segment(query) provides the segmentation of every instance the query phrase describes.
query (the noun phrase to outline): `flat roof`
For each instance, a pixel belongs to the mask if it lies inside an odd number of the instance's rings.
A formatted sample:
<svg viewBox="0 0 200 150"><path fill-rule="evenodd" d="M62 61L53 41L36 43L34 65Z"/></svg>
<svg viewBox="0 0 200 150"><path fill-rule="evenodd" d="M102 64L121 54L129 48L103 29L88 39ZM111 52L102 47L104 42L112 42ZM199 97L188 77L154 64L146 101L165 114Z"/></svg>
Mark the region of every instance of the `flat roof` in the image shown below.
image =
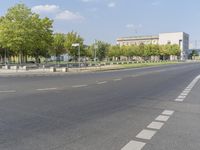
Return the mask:
<svg viewBox="0 0 200 150"><path fill-rule="evenodd" d="M157 35L148 35L146 36L138 36L126 37L122 37L117 39L117 41L121 41L122 39L122 41L127 40L127 41L130 40L140 40L153 39L159 39L159 36Z"/></svg>
<svg viewBox="0 0 200 150"><path fill-rule="evenodd" d="M189 36L189 34L185 32L164 32L162 33L158 33L161 34L172 34L181 33L185 34Z"/></svg>

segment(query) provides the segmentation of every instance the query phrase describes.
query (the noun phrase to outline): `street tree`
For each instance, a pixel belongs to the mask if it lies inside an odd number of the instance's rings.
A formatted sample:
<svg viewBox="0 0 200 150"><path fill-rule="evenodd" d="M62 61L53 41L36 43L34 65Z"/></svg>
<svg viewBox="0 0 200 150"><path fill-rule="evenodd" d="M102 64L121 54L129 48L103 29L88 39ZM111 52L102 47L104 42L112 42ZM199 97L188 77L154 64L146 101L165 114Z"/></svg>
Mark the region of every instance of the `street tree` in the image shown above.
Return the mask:
<svg viewBox="0 0 200 150"><path fill-rule="evenodd" d="M36 62L40 63L39 62L39 57L47 57L49 51L51 47L53 42L53 38L52 33L53 32L52 27L53 21L46 17L42 19L40 18L38 14L34 14L31 18L32 22L30 25L30 36L31 42L30 40L31 47L29 51L28 50L28 54L35 58Z"/></svg>
<svg viewBox="0 0 200 150"><path fill-rule="evenodd" d="M30 9L23 4L18 4L13 7L9 8L5 16L1 18L0 31L0 41L2 44L4 48L6 48L11 49L15 51L19 54L21 59L20 59L22 62L22 56L25 54L27 54L27 50L30 49L31 45L29 44L31 43L30 34L29 26L31 23L31 18L32 14L31 9Z"/></svg>
<svg viewBox="0 0 200 150"><path fill-rule="evenodd" d="M71 46L75 43L79 43L80 48L80 52L81 56L84 56L85 52L83 43L84 41L84 40L77 32L71 31L73 32L70 32L66 35L65 40L65 44L64 44L66 49L67 49L68 52L70 56L74 57L76 61L78 58L78 48L76 47Z"/></svg>
<svg viewBox="0 0 200 150"><path fill-rule="evenodd" d="M110 46L111 45L107 43L102 41L96 41L95 45L97 45L97 49L96 54L97 58L101 61L105 58L106 58L107 55L108 57L108 51Z"/></svg>
<svg viewBox="0 0 200 150"><path fill-rule="evenodd" d="M53 42L52 47L50 51L50 54L55 56L57 57L65 53L66 53L65 44L65 35L61 33L57 33L53 35Z"/></svg>
<svg viewBox="0 0 200 150"><path fill-rule="evenodd" d="M121 55L122 57L122 48L119 47L121 46L115 45L111 46L110 45L108 52L108 54L107 54L109 58L113 59L113 57L115 61L117 57L118 60Z"/></svg>
<svg viewBox="0 0 200 150"><path fill-rule="evenodd" d="M52 36L52 23L53 23L50 19L46 18L42 19L38 17L40 16L32 12L31 9L26 6L27 5L22 4L18 4L14 6L10 8L9 8L5 16L1 17L0 22L0 42L2 43L3 47L7 49L12 50L18 55L19 55L20 59L19 58L20 63L26 61L26 57L29 55L37 58L41 55L45 55L44 54L48 48L51 42Z"/></svg>

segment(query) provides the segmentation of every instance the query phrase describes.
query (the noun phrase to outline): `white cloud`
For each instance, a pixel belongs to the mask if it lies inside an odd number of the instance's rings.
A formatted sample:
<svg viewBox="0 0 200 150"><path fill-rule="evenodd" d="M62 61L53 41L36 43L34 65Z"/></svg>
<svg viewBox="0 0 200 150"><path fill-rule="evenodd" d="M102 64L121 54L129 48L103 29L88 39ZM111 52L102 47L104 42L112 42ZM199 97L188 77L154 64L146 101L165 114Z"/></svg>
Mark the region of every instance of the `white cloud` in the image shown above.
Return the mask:
<svg viewBox="0 0 200 150"><path fill-rule="evenodd" d="M52 16L53 15L55 19L60 20L65 20L70 21L75 20L79 20L79 21L84 19L85 18L78 13L73 12L68 10L63 10L57 5L50 5L46 4L48 5L39 5L32 7L32 11L36 13L45 14L49 14L50 12ZM84 1L93 1L91 0L81 0Z"/></svg>
<svg viewBox="0 0 200 150"><path fill-rule="evenodd" d="M112 8L116 6L116 3L114 2L110 2L108 5L109 8Z"/></svg>
<svg viewBox="0 0 200 150"><path fill-rule="evenodd" d="M64 10L66 11L61 12L56 15L56 19L61 20L71 21L72 20L80 20L78 21L83 20L84 20L84 17L79 14L80 13L75 13L68 10Z"/></svg>
<svg viewBox="0 0 200 150"><path fill-rule="evenodd" d="M55 13L59 11L60 9L60 7L56 5L50 5L46 4L48 5L38 5L33 7L32 10L33 12L40 13Z"/></svg>

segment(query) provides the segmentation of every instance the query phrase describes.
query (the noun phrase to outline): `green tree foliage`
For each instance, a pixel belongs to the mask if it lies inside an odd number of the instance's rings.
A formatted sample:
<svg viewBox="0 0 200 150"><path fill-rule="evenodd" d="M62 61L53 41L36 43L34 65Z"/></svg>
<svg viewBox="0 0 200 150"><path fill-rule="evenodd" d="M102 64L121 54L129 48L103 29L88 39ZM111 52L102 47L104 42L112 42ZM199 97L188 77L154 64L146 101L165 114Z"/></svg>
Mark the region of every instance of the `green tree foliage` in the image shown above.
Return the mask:
<svg viewBox="0 0 200 150"><path fill-rule="evenodd" d="M76 61L78 57L78 47L73 47L72 44L77 43L81 44L80 45L80 50L81 56L84 56L85 52L84 46L83 41L84 43L84 39L79 35L78 34L77 32L71 31L73 32L69 32L66 36L65 44L65 48L66 48L69 54L70 55L74 57L75 57Z"/></svg>
<svg viewBox="0 0 200 150"><path fill-rule="evenodd" d="M0 29L0 41L2 44L4 48L8 48L16 51L16 52L21 54L21 55L26 52L26 50L30 48L30 42L29 31L31 30L28 30L29 28L31 17L32 14L30 9L28 9L25 5L21 4L19 4L9 9L5 16L1 18Z"/></svg>
<svg viewBox="0 0 200 150"><path fill-rule="evenodd" d="M18 4L13 7L9 8L5 16L0 18L0 43L2 43L3 48L14 50L16 54L21 56L21 60L21 61L25 61L22 58L24 58L23 56L31 55L32 56L37 58L41 55L43 56L46 52L50 45L52 40L52 25L53 21L49 20L48 18L44 18L44 19L39 18L39 15L32 13L30 9L26 6L23 4Z"/></svg>
<svg viewBox="0 0 200 150"><path fill-rule="evenodd" d="M90 58L93 59L95 58L95 54L97 50L97 47L96 49L95 44L93 44L87 47L86 48L86 54L85 55Z"/></svg>
<svg viewBox="0 0 200 150"><path fill-rule="evenodd" d="M118 57L122 56L122 48L119 47L121 46L116 45L114 46L110 46L108 52L108 57Z"/></svg>
<svg viewBox="0 0 200 150"><path fill-rule="evenodd" d="M37 61L40 56L45 57L48 55L48 51L51 47L53 42L52 29L52 27L53 21L48 18L44 18L44 19L39 18L39 15L35 14L34 14L31 19L32 19L31 23L32 22L30 30L31 30L30 36L31 42L32 40L31 47L29 54L34 57Z"/></svg>
<svg viewBox="0 0 200 150"><path fill-rule="evenodd" d="M193 49L191 55L194 56L199 56L199 55L198 51L194 50Z"/></svg>
<svg viewBox="0 0 200 150"><path fill-rule="evenodd" d="M109 48L108 55L110 58L115 57L125 56L128 57L138 56L140 57L147 58L151 56L167 56L174 55L179 56L180 54L180 47L177 45L176 44L172 45L157 45L151 44L147 45L141 44L140 45L122 46L123 47L116 46L112 46Z"/></svg>
<svg viewBox="0 0 200 150"><path fill-rule="evenodd" d="M108 54L109 49L110 45L109 44L102 41L96 41L95 45L97 46L96 54L97 58L101 61L106 58L106 57Z"/></svg>
<svg viewBox="0 0 200 150"><path fill-rule="evenodd" d="M66 53L65 42L66 38L65 40L65 35L60 33L57 33L53 35L53 42L50 52L51 55L55 55L57 57L61 55L62 54Z"/></svg>
<svg viewBox="0 0 200 150"><path fill-rule="evenodd" d="M92 46L90 46L84 45L85 55L85 57L87 57L91 59L95 58L94 57L94 50Z"/></svg>

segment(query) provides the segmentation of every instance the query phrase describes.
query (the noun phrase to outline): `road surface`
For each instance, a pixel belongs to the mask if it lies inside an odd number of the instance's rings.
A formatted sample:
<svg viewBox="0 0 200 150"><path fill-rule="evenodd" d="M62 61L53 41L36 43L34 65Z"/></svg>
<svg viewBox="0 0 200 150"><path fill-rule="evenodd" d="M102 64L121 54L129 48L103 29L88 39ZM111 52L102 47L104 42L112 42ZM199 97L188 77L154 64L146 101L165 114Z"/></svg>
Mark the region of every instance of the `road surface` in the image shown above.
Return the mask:
<svg viewBox="0 0 200 150"><path fill-rule="evenodd" d="M0 150L195 150L200 149L200 91L200 84L199 80L200 68L200 63L190 63L186 64L181 64L142 68L143 69L131 69L116 71L112 71L93 73L86 73L66 75L25 75L21 75L14 77L0 77Z"/></svg>

